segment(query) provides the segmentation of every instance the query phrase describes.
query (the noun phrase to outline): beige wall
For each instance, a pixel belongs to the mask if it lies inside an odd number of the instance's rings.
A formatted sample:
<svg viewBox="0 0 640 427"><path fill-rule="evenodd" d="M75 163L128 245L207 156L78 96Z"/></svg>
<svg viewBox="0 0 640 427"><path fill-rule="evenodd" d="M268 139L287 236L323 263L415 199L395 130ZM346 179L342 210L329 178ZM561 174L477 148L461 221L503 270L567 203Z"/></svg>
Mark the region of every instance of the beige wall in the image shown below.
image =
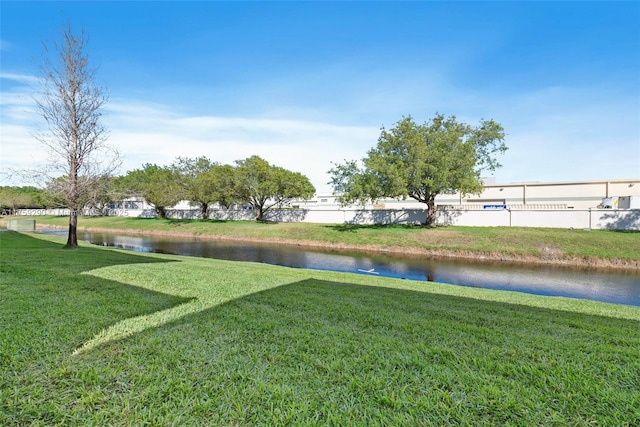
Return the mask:
<svg viewBox="0 0 640 427"><path fill-rule="evenodd" d="M523 209L527 208L544 209L562 209L569 208L582 209L595 208L600 204L603 198L612 197L640 196L640 178L629 180L591 181L566 182L493 184L485 186L483 191L480 195L442 194L436 197L436 204L440 206L448 205L481 208L485 204L506 203L510 209ZM293 203L298 207L305 209L341 209L333 194L315 195L311 201ZM374 204L368 204L366 208L387 209L422 209L424 205L410 198L406 200L383 199ZM347 209L359 209L358 205L344 208Z"/></svg>
<svg viewBox="0 0 640 427"><path fill-rule="evenodd" d="M486 185L481 195L470 195L462 196L458 193L454 194L440 195L436 198L437 205L467 205L472 204L479 205L503 202L512 208L526 208L526 205L535 205L539 208L551 208L554 204L558 208L566 208L585 209L598 207L603 198L610 197L640 196L640 179L634 180L591 181L575 182L527 183ZM384 201L388 208L413 207L415 201L392 202Z"/></svg>

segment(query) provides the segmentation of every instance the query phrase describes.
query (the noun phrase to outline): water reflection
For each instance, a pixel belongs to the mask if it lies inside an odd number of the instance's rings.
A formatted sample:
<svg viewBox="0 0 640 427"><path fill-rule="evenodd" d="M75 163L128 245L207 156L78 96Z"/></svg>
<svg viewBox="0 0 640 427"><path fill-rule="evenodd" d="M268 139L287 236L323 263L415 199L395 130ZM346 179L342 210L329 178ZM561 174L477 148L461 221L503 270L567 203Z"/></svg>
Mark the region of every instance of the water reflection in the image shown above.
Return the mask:
<svg viewBox="0 0 640 427"><path fill-rule="evenodd" d="M230 260L258 262L290 267L337 271L415 280L427 280L466 286L515 291L551 296L563 296L640 306L640 274L635 272L591 271L549 266L539 267L476 263L429 259L397 258L387 256L337 253L313 251L295 247L198 240L189 241L182 239L164 237L128 236L105 233L79 232L79 239L100 245L117 247L136 251L173 254ZM66 234L66 231L48 230L44 232L55 234Z"/></svg>

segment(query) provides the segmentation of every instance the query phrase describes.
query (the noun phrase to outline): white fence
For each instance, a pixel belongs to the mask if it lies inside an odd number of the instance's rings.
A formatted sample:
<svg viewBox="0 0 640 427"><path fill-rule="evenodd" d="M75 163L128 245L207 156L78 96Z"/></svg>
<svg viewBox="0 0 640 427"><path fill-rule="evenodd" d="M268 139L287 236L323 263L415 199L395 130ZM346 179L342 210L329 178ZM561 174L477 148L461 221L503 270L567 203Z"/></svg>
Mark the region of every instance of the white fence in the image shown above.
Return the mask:
<svg viewBox="0 0 640 427"><path fill-rule="evenodd" d="M575 210L571 209L535 209L527 210L505 209L498 210L458 209L449 208L438 210L437 224L442 225L477 226L504 226L593 229L640 230L640 210L596 209ZM419 224L425 221L426 211L421 209L400 209L396 210L382 209L343 210L339 209L281 209L268 211L265 215L265 220L280 222L300 222L342 224ZM209 219L224 220L255 220L255 213L251 210L228 210L222 209L209 211ZM154 209L138 210L115 209L105 212L110 216L143 217L150 218L156 216ZM16 215L30 216L45 215L69 215L68 209L26 209L15 211ZM167 217L174 219L201 219L200 210L187 210L167 210ZM97 212L85 211L82 215L95 215Z"/></svg>
<svg viewBox="0 0 640 427"><path fill-rule="evenodd" d="M640 230L640 210L621 210L599 209L573 210L574 209L560 210L513 210L509 209L501 210L459 210L450 209L439 211L438 223L444 225L479 226L507 226L530 227L563 228L605 229L626 230Z"/></svg>

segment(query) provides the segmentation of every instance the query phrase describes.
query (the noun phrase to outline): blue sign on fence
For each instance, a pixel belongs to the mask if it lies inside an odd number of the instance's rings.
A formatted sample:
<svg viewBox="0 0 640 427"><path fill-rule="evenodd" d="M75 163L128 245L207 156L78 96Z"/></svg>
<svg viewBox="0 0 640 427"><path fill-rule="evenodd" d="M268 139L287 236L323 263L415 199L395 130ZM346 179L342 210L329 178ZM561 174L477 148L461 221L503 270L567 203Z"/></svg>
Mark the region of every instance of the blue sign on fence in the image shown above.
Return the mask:
<svg viewBox="0 0 640 427"><path fill-rule="evenodd" d="M507 205L505 204L489 204L487 205L483 205L483 209L504 210L507 209Z"/></svg>

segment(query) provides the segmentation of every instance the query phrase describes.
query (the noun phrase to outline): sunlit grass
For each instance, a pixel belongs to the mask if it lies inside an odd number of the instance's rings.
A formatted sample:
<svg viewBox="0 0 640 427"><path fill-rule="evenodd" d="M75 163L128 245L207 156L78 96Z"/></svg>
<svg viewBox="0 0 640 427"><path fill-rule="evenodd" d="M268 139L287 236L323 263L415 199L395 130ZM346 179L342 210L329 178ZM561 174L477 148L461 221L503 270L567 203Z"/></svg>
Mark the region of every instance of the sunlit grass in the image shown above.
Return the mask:
<svg viewBox="0 0 640 427"><path fill-rule="evenodd" d="M210 235L237 238L252 238L272 241L283 240L293 240L301 242L317 242L331 246L347 245L364 249L381 249L395 247L434 251L450 251L497 254L516 258L530 256L545 259L553 257L561 260L566 257L612 259L636 261L640 260L640 232L622 232L607 230L560 229L515 227L445 227L425 228L417 226L391 225L386 226L336 225L305 223L259 223L252 221L213 221L154 219L115 217L81 217L79 223L79 228L101 228L162 233L180 233L203 236ZM68 221L66 217L37 217L38 224L65 225Z"/></svg>
<svg viewBox="0 0 640 427"><path fill-rule="evenodd" d="M483 425L636 425L640 420L640 358L640 308L564 298L554 298L429 283L196 258L134 253L85 245L77 250L62 250L63 238L0 232L0 369L0 425Z"/></svg>

